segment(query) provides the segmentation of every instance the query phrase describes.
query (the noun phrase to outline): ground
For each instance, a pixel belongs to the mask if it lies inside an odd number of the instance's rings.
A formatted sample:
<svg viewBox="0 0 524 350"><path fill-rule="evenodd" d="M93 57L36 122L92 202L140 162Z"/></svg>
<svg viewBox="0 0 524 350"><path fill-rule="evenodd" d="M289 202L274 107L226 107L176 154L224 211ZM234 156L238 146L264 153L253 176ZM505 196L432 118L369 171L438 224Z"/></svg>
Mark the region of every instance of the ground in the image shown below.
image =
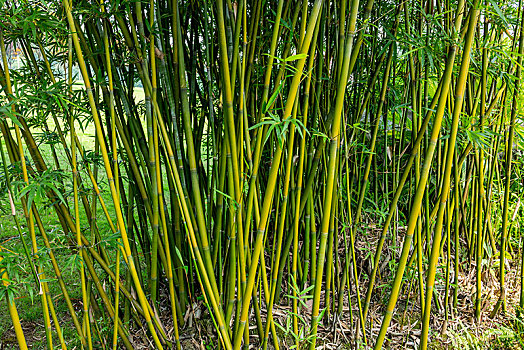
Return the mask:
<svg viewBox="0 0 524 350"><path fill-rule="evenodd" d="M521 349L524 343L524 324L516 315L515 305L519 304L520 288L518 259L507 260L507 309L505 313L499 312L493 319L490 315L499 297L499 290L497 260L493 258L486 261L482 278L483 300L481 322L474 320L475 268L463 268L471 273L459 275L458 309L449 309L448 322L445 316L443 294L439 292L438 305L433 304L430 338L430 349ZM365 344L361 331L355 340L355 330L359 328L357 296L353 287L351 295L351 313L347 296L345 296L342 317L333 322L333 311L329 315L330 323L320 324L317 345L322 349L335 349L354 348L356 343L360 349L368 349L378 333L389 290L387 285L392 277L392 267L384 262L370 312L366 337L369 345ZM387 337L386 349L418 349L420 333L420 310L418 292L414 283L403 288ZM19 256L17 266L21 275L9 277L20 282L16 301L22 324L28 343L32 349L45 349L45 337L38 295L26 287L31 283L22 275L27 271L23 256ZM185 315L186 325L180 331L181 342L185 349L215 349L217 342L216 333L206 307L202 300L198 300ZM65 337L73 349L77 342L74 330L65 303L51 267L47 266L45 270ZM291 324L292 314L289 301L284 298L280 305L273 310L273 317L279 325L278 330L282 348L291 348L294 343ZM11 216L3 216L0 221L0 245L11 253L20 255L20 239L13 227ZM18 348L4 298L0 304L0 349L13 349ZM70 253L58 234L54 236L58 248L54 251L60 265L64 267L63 274L67 285L79 284L76 272L66 266ZM161 294L159 313L168 335L172 335L173 328L166 296ZM146 349L151 347L144 330L136 330L131 340L137 349ZM299 328L308 329L311 300L305 297ZM53 215L43 215L48 231L59 230ZM357 246L361 255L366 243L372 243L376 238L373 231L367 236L368 242L360 242ZM256 322L252 312L251 319L251 335L253 343L257 342ZM390 242L384 256L395 256L399 252ZM71 294L77 310L81 307L80 295ZM360 282L361 299L365 296L367 284ZM436 287L437 291L444 287L442 278L437 280ZM367 261L363 257L359 268L362 272ZM301 335L301 342L306 343L305 335ZM72 294L80 288L69 288ZM262 304L262 316L267 313ZM441 268L445 267L445 261L441 260ZM408 269L406 275L415 272ZM60 345L57 338L54 345Z"/></svg>

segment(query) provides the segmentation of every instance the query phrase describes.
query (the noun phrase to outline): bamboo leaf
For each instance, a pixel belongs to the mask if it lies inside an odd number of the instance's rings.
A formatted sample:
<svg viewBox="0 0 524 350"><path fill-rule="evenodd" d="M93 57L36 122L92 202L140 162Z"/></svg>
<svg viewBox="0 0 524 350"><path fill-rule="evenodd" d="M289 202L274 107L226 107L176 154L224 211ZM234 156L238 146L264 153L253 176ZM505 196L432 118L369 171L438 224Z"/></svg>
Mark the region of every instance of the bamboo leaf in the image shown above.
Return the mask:
<svg viewBox="0 0 524 350"><path fill-rule="evenodd" d="M489 0L489 2L493 7L498 16L502 19L507 28L511 27L508 21L495 0Z"/></svg>
<svg viewBox="0 0 524 350"><path fill-rule="evenodd" d="M303 53L299 54L298 54L290 56L284 59L285 62L289 62L297 60L304 59L307 57L307 54Z"/></svg>
<svg viewBox="0 0 524 350"><path fill-rule="evenodd" d="M24 129L21 123L18 119L18 117L17 119L18 113L12 111L11 104L12 103L3 106L0 106L0 113L4 114L6 116L15 124L21 129Z"/></svg>
<svg viewBox="0 0 524 350"><path fill-rule="evenodd" d="M264 113L267 113L271 107L278 96L282 88L283 84L281 81L277 88L269 98L264 110Z"/></svg>

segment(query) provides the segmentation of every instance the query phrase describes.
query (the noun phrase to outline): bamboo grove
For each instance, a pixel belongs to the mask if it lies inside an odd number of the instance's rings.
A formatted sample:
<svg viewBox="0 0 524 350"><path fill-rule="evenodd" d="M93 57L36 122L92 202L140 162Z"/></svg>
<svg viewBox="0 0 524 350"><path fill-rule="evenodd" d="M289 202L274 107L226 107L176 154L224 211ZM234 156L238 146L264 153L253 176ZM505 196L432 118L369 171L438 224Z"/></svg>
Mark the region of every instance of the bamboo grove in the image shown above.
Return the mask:
<svg viewBox="0 0 524 350"><path fill-rule="evenodd" d="M143 342L151 349L182 348L192 326L189 317L200 304L213 330L210 345L217 349L317 348L344 323L350 330L344 341L353 347L379 349L392 345L390 329L409 308L415 316L421 349L426 349L440 331L434 317L444 314L445 325L458 315L463 275L473 275L474 292L469 303L476 322L524 307L524 294L518 289L520 300L509 298L506 288L510 274L522 288L522 254L519 220L521 196L521 74L524 49L524 19L522 1L462 0L450 1L416 0L388 1L226 0L92 0L2 0L0 26L1 70L1 206L15 238L0 241L3 294L20 349L28 348L18 296L30 287L36 291L47 348L133 349ZM498 285L487 292L485 276L492 270ZM67 246L67 263L56 255L58 241ZM19 287L11 275L27 274L28 283ZM66 283L64 269L72 271L75 283ZM47 217L54 218L59 231L49 230ZM275 316L285 310L288 324ZM13 64L13 48L22 63ZM55 310L64 304L65 319ZM13 241L24 248L13 253ZM80 138L90 128L93 138ZM498 302L488 304L493 292Z"/></svg>

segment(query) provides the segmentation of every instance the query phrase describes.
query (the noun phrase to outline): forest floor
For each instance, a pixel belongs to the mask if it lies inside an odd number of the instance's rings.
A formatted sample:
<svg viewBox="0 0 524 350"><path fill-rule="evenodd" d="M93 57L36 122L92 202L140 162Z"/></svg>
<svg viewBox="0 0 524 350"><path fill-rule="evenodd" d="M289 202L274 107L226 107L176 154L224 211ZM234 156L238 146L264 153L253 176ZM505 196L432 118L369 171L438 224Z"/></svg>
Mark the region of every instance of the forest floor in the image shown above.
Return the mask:
<svg viewBox="0 0 524 350"><path fill-rule="evenodd" d="M490 316L499 298L498 257L494 256L483 261L482 284L482 304L481 321L477 322L474 317L474 301L476 290L475 262L463 257L462 264L470 264L471 268L464 268L469 274L459 273L458 308L450 308L447 322L445 310L445 259L441 257L432 308L430 339L430 348L438 350L445 349L524 349L524 322L516 316L515 305L519 305L520 289L520 266L516 263L519 259L507 259L506 266L506 313L498 312L494 317ZM338 300L330 299L333 308L319 327L317 347L321 349L370 349L378 333L391 288L391 283L396 268L394 256L398 257L400 249L390 241L385 244L384 259L371 303L366 330L366 340L362 334L359 319L357 293L352 285L351 303L345 292L341 317L333 317ZM419 298L417 272L414 266L405 271L405 285L402 289L395 313L386 338L385 349L417 349L419 345L421 312ZM37 291L26 288L32 282L23 275L27 268L23 263L23 257L19 256L19 260L12 260L21 274L9 277L20 284L16 301L23 329L31 349L46 349L44 328ZM216 332L207 308L198 297L184 316L186 325L180 329L180 339L184 349L217 349ZM53 215L42 215L55 249L54 253L63 271L63 277L70 290L75 309L81 310L81 296L73 294L80 289L77 274L69 265L70 251ZM289 295L291 291L288 283L284 280L281 303L272 311L281 344L281 349L292 349L295 342L292 323L293 315ZM47 278L58 316L69 348L76 348L78 341L66 305L51 268L47 267ZM15 254L20 255L20 240L10 217L0 215L0 245ZM18 348L4 298L0 302L0 350ZM363 272L369 273L370 256L366 254L366 246L373 246L378 236L377 229L370 229L356 247L359 274ZM161 290L158 312L169 336L174 335L168 298ZM303 331L309 328L312 299L301 298L301 316L298 320L299 329ZM152 349L145 330L137 329L130 338L136 349ZM252 312L250 323L251 343L259 343L256 320ZM368 283L361 277L359 298L364 299ZM298 337L302 349L307 347L308 337L303 334ZM263 303L261 307L262 321L265 325L267 311ZM107 320L95 320L101 329L107 326ZM321 307L325 306L325 297L323 293ZM271 335L268 349L273 349ZM54 339L55 346L59 345L58 339ZM270 251L265 258L270 261ZM449 281L455 280L452 274ZM86 221L82 227L89 226ZM24 220L21 212L19 219Z"/></svg>
<svg viewBox="0 0 524 350"><path fill-rule="evenodd" d="M508 259L506 265L506 312L498 312L494 317L490 316L499 298L498 257L494 255L483 260L482 285L482 309L480 323L474 319L474 300L476 292L475 262L464 257L462 262L473 268L464 268L469 274L459 273L458 308L450 308L447 320L444 307L445 271L445 257L441 257L436 284L436 292L432 308L430 339L430 349L524 349L524 321L516 317L515 305L519 305L520 291L520 269L518 256ZM330 300L335 309L327 313L329 322L320 324L317 346L323 349L367 349L372 346L379 330L396 268L396 261L391 257L398 257L400 249L390 239L385 245L384 257L369 313L365 340L361 331L357 292L352 284L351 301L346 292L343 301L341 318L333 317L338 300ZM26 339L32 349L46 349L46 343L38 293L30 288L31 280L22 254L20 238L7 209L0 206L0 244L4 249L5 257L11 256L11 271L20 271L8 277L18 285L16 301ZM392 322L389 328L385 348L392 349L417 349L419 344L421 312L415 263L405 271L405 281L412 281L403 287ZM180 339L185 349L217 349L216 331L204 302L197 298L192 307L183 315L187 325L180 329ZM69 288L75 309L80 310L81 306L80 282L76 272L70 264L71 248L61 231L52 209L48 208L40 214L52 244L66 284ZM78 347L78 340L67 308L49 261L44 261L49 287L68 347L73 348ZM284 297L281 303L273 309L272 314L277 324L277 329L282 349L291 349L295 343L292 324L293 316L289 298ZM356 245L358 274L370 272L370 247L375 247L379 233L375 226L369 225ZM4 298L0 298L0 350L17 348L13 329ZM173 335L173 329L167 296L162 293L158 312L169 336ZM304 298L298 325L300 330L307 330L310 323L311 299ZM131 339L137 349L150 349L151 345L144 330L136 330ZM82 143L87 145L93 142L94 130L89 126L79 136ZM250 323L253 344L259 342L256 321L252 312ZM362 277L359 288L361 300L365 298L368 282ZM104 178L100 171L102 195L107 203L112 203L109 193L103 189ZM103 220L98 220L100 232L109 232L108 224ZM51 151L42 147L44 158L52 163ZM301 335L298 340L305 349L308 340L307 336ZM18 216L24 232L24 217L20 208ZM262 321L265 322L266 306L261 304ZM102 328L107 325L107 320L94 320ZM283 295L292 294L285 281ZM81 226L86 229L89 225L84 217ZM143 91L139 89L136 93L143 99ZM270 334L269 349L273 348ZM58 339L54 339L55 346L59 345ZM39 240L38 244L41 248L44 244ZM344 252L340 251L338 256L343 256ZM322 299L325 306L325 294ZM98 344L103 348L107 344ZM61 162L66 162L65 155ZM451 274L450 281L455 279Z"/></svg>

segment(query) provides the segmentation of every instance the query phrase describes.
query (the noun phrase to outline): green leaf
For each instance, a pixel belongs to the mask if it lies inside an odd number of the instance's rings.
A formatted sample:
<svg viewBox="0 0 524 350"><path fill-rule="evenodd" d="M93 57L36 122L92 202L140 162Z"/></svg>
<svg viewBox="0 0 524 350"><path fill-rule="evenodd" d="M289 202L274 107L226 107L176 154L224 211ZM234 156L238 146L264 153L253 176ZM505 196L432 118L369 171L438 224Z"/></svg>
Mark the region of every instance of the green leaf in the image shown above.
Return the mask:
<svg viewBox="0 0 524 350"><path fill-rule="evenodd" d="M307 57L307 54L303 53L302 54L298 54L290 56L285 59L284 58L284 62L289 62L297 60L304 59Z"/></svg>
<svg viewBox="0 0 524 350"><path fill-rule="evenodd" d="M31 210L32 204L36 195L36 192L34 188L28 193L27 204L27 208L29 212L30 208Z"/></svg>
<svg viewBox="0 0 524 350"><path fill-rule="evenodd" d="M188 271L188 267L185 265L183 263L183 259L181 253L178 248L178 247L175 246L175 251L181 263L182 264L183 264L183 267L187 275Z"/></svg>
<svg viewBox="0 0 524 350"><path fill-rule="evenodd" d="M493 7L496 12L499 16L504 22L507 27L509 28L510 26L508 21L504 15L500 8L497 4L498 3L492 0L489 0L490 3Z"/></svg>
<svg viewBox="0 0 524 350"><path fill-rule="evenodd" d="M267 112L273 104L276 99L282 88L282 81L277 88L273 93L269 99L265 107L264 112L264 113L268 113Z"/></svg>
<svg viewBox="0 0 524 350"><path fill-rule="evenodd" d="M6 105L0 107L0 113L2 113L8 117L11 121L19 127L19 128L24 129L17 117L17 113L12 111L9 104Z"/></svg>
<svg viewBox="0 0 524 350"><path fill-rule="evenodd" d="M48 187L53 190L56 195L58 196L62 203L65 203L65 199L62 194L54 185L50 184L49 183Z"/></svg>

